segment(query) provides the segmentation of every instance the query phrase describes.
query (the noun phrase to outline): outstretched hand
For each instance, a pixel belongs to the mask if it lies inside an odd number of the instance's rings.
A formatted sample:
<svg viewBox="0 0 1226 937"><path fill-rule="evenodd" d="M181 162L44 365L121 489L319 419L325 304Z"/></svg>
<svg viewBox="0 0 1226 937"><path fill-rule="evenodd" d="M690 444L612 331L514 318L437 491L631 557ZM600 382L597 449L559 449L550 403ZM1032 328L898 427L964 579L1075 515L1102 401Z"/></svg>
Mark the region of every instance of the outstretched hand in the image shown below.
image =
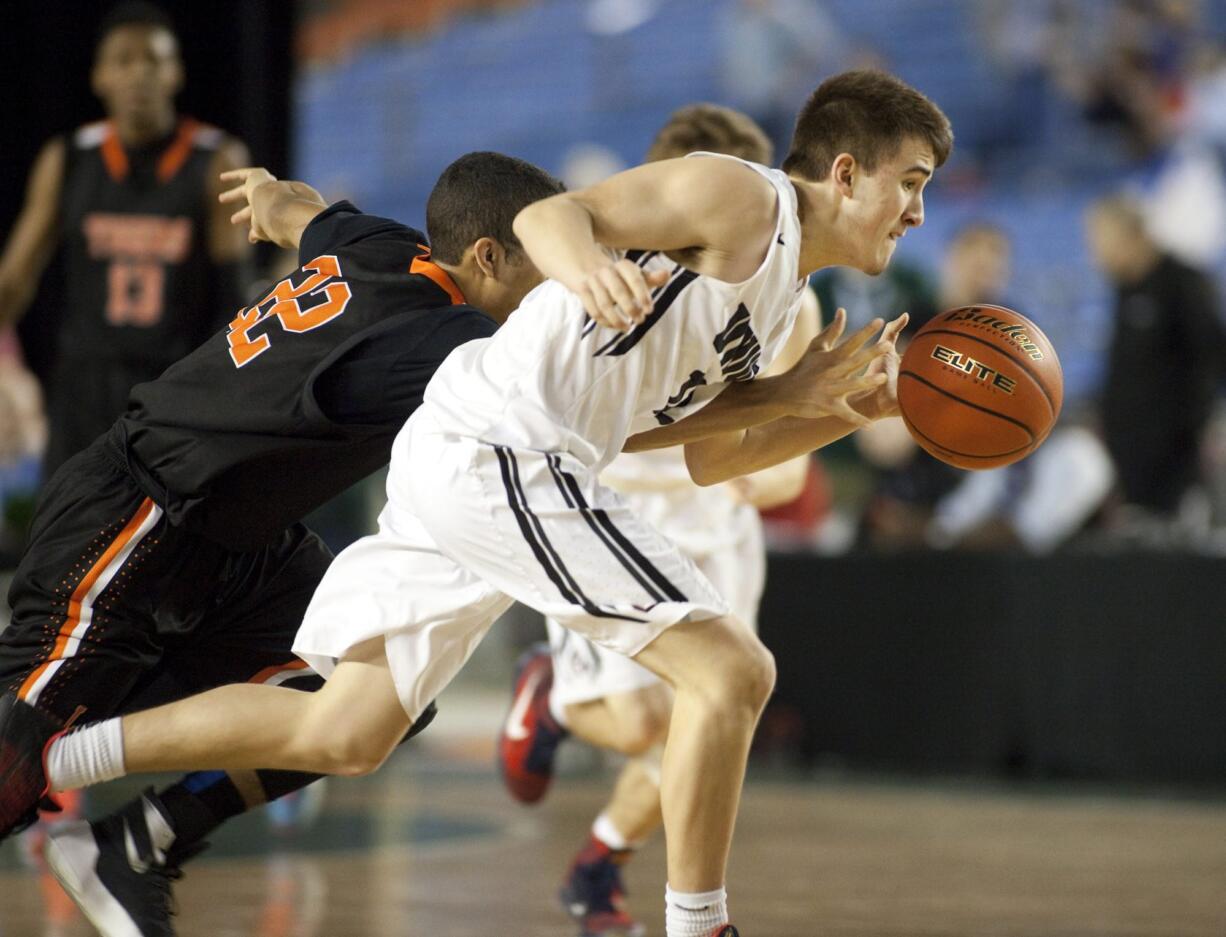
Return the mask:
<svg viewBox="0 0 1226 937"><path fill-rule="evenodd" d="M282 187L288 196L313 202L322 207L326 205L322 195L306 183L295 181L280 181L263 167L245 167L223 172L220 176L223 182L238 183L233 187L219 194L219 201L226 204L236 204L240 206L231 216L230 220L233 225L249 225L248 240L252 243L268 240L278 244L278 239L270 228L270 219L264 215L273 200L267 200L257 205L256 192L264 186L272 184Z"/></svg>
<svg viewBox="0 0 1226 937"><path fill-rule="evenodd" d="M886 380L878 386L869 399L857 403L858 408L871 412L874 419L878 419L900 415L897 388L901 356L897 348L898 338L909 322L909 314L904 313L884 326L877 343L881 353L868 367L866 374L884 374Z"/></svg>
<svg viewBox="0 0 1226 937"><path fill-rule="evenodd" d="M846 312L840 307L829 325L812 341L805 353L793 368L780 377L780 391L784 404L792 415L810 419L833 416L861 427L882 416L892 415L897 412L897 389L898 355L895 347L897 338L907 322L906 313L883 327L883 320L878 317L843 340ZM875 342L871 339L879 329L881 333Z"/></svg>

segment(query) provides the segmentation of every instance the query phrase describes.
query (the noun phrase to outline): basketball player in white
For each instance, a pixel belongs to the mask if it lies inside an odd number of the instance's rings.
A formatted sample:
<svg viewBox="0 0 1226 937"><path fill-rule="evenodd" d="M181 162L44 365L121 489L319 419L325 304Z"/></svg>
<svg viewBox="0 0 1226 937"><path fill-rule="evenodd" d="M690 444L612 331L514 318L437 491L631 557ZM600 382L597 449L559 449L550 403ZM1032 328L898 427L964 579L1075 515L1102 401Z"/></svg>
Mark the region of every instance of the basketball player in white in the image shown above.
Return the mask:
<svg viewBox="0 0 1226 937"><path fill-rule="evenodd" d="M515 232L547 281L534 290L494 337L462 345L443 363L395 444L380 531L339 555L315 594L294 649L329 680L314 694L256 685L224 687L181 702L86 727L47 744L48 784L55 791L138 771L267 768L356 775L377 769L464 662L495 618L516 598L612 650L633 658L674 688L672 720L662 762L661 800L668 845L667 937L737 937L726 910L724 877L750 740L774 680L773 658L691 562L596 479L633 434L655 433L640 445L686 442L686 464L698 484L711 485L794 458L897 411L895 339L905 319L894 320L872 341L880 319L837 346L844 319L839 314L798 368L779 377L754 380L779 352L794 325L809 272L840 263L874 274L884 270L900 236L923 221L923 189L953 145L948 120L927 98L885 73L865 71L834 76L819 87L803 109L783 172L724 156L699 155L640 166L583 190L544 200L520 213Z"/></svg>
<svg viewBox="0 0 1226 937"><path fill-rule="evenodd" d="M661 824L659 760L668 730L672 691L647 669L550 619L546 622L550 644L528 652L517 669L515 697L499 745L502 775L512 795L524 802L537 802L548 788L558 743L568 734L628 756L611 797L573 861L560 891L562 906L579 923L581 937L634 937L645 930L623 907L622 865ZM620 455L600 474L600 482L623 495L629 508L675 544L695 564L727 602L736 619L756 631L756 616L767 570L762 524L758 510L793 500L803 489L810 456L803 455L748 477L703 489L691 481L681 447ZM749 116L715 104L694 104L678 110L660 130L647 153L647 162L680 157L694 151L721 153L769 166L773 160L771 141ZM807 288L801 313L771 372L784 372L798 361L819 329L817 296Z"/></svg>

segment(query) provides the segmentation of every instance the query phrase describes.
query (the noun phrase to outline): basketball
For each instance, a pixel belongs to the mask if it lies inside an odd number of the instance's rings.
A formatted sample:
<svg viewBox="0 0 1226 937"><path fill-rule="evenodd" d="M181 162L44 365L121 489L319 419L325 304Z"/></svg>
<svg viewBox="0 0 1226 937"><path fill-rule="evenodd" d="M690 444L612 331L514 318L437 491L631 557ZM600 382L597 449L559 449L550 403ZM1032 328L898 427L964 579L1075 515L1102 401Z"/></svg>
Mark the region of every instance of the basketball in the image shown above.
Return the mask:
<svg viewBox="0 0 1226 937"><path fill-rule="evenodd" d="M899 404L906 426L917 443L934 457L962 469L985 469L1006 465L1025 457L1043 442L1058 418L1064 394L1061 366L1050 341L1034 323L1014 310L992 305L976 305L942 312L918 331L902 356L898 384Z"/></svg>

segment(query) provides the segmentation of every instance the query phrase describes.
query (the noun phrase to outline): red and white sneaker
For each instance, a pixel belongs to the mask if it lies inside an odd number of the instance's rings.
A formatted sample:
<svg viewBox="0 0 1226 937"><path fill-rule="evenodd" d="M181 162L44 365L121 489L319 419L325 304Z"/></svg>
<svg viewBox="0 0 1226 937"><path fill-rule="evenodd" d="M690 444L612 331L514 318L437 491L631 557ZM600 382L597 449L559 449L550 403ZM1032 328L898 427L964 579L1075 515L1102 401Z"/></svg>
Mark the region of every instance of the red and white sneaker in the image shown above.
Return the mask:
<svg viewBox="0 0 1226 937"><path fill-rule="evenodd" d="M515 799L524 803L535 803L543 798L552 780L557 747L569 733L550 715L548 703L553 679L552 659L548 646L540 643L525 652L517 663L513 702L499 739L498 752L500 772L507 788Z"/></svg>
<svg viewBox="0 0 1226 937"><path fill-rule="evenodd" d="M712 931L710 937L739 937L739 933L736 928L731 925L721 925Z"/></svg>
<svg viewBox="0 0 1226 937"><path fill-rule="evenodd" d="M61 734L62 726L50 715L27 704L10 691L0 695L0 840L31 825L38 819L39 809L57 812L62 808L48 792L44 761L46 749L53 738Z"/></svg>

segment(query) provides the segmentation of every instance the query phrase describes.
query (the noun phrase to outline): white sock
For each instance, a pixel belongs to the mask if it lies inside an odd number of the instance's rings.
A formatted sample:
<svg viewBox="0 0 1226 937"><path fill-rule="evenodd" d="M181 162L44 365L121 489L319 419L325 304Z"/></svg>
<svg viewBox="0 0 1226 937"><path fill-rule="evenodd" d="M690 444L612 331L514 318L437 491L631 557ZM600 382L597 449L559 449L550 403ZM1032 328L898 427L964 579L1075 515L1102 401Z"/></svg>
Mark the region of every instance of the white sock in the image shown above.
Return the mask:
<svg viewBox="0 0 1226 937"><path fill-rule="evenodd" d="M666 885L666 937L708 937L715 928L728 922L726 889L722 887L716 890L702 893L684 893L676 892Z"/></svg>
<svg viewBox="0 0 1226 937"><path fill-rule="evenodd" d="M634 844L629 843L617 828L606 813L601 813L594 822L591 832L595 838L614 851L620 851L632 848Z"/></svg>
<svg viewBox="0 0 1226 937"><path fill-rule="evenodd" d="M121 777L127 773L124 766L121 718L114 718L75 730L55 740L49 748L46 759L47 778L51 791L56 792L84 787Z"/></svg>
<svg viewBox="0 0 1226 937"><path fill-rule="evenodd" d="M550 715L559 726L569 731L569 727L565 712L566 705L559 703L555 682L554 688L552 688L548 699L548 707Z"/></svg>

